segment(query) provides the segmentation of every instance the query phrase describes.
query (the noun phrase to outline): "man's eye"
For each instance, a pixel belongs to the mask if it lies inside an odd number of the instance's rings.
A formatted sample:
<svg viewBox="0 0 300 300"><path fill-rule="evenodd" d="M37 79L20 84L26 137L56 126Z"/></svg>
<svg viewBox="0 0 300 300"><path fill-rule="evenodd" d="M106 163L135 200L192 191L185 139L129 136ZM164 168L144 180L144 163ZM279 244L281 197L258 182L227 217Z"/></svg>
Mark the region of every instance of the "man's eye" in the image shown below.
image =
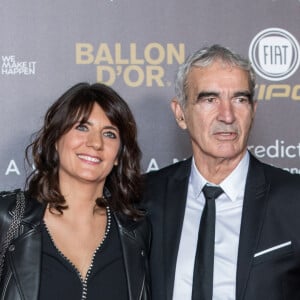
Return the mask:
<svg viewBox="0 0 300 300"><path fill-rule="evenodd" d="M238 97L233 100L237 103L249 103L249 98L245 97Z"/></svg>
<svg viewBox="0 0 300 300"><path fill-rule="evenodd" d="M199 102L204 103L213 103L217 101L217 98L215 97L201 97L200 99L199 97Z"/></svg>
<svg viewBox="0 0 300 300"><path fill-rule="evenodd" d="M204 99L206 103L207 102L210 103L214 102L216 98L212 97L208 97Z"/></svg>
<svg viewBox="0 0 300 300"><path fill-rule="evenodd" d="M105 133L104 131L104 136L110 138L114 139L117 138L116 132L115 134L113 131L106 131Z"/></svg>

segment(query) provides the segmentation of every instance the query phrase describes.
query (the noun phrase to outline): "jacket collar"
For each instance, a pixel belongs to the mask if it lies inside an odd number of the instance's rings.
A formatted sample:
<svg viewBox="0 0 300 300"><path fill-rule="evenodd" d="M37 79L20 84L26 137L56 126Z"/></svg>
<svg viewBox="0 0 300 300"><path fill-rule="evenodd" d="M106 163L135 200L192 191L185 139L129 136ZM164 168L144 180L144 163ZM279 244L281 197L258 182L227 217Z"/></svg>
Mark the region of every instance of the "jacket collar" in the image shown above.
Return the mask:
<svg viewBox="0 0 300 300"><path fill-rule="evenodd" d="M164 209L165 213L164 224L164 234L163 245L165 261L165 275L166 289L165 287L166 295L166 299L172 299L175 275L176 262L180 239L186 202L188 186L189 177L191 169L191 165L192 159L190 158L180 163L180 167L175 171L173 175L169 177L167 184L165 207Z"/></svg>
<svg viewBox="0 0 300 300"><path fill-rule="evenodd" d="M137 228L139 225L139 221L135 221L131 220L120 214L114 213L114 217L117 223L118 229L122 247L125 269L127 280L129 296L129 300L133 300L142 299L143 295L148 288L147 286L149 278L147 278L147 274L148 270L145 271L146 263L140 260L147 259L148 255L147 254L150 246L150 234L148 241L144 240L141 234L137 234ZM146 237L149 234L144 233Z"/></svg>
<svg viewBox="0 0 300 300"><path fill-rule="evenodd" d="M254 156L250 155L250 160L249 169L246 182L245 193L242 216L240 235L237 267L236 288L236 300L242 299L245 292L247 281L249 276L254 254L258 244L267 206L269 188L270 184L267 182L264 171L263 164L258 161Z"/></svg>
<svg viewBox="0 0 300 300"><path fill-rule="evenodd" d="M13 265L12 269L15 271L19 286L23 294L24 300L38 299L40 280L40 274L41 258L42 245L41 242L41 232L38 226L43 218L44 212L46 206L30 198L25 194L26 206L20 230L26 232L26 235L21 235L15 240L13 245L8 252L9 263Z"/></svg>
<svg viewBox="0 0 300 300"><path fill-rule="evenodd" d="M36 227L36 226L40 225L41 222L45 213L46 208L46 204L43 204L34 199L32 199L25 191L26 205L25 211L24 213L23 222L32 227Z"/></svg>
<svg viewBox="0 0 300 300"><path fill-rule="evenodd" d="M23 224L31 228L26 234L25 238L16 239L14 251L10 251L9 256L11 257L10 262L14 265L13 267L16 273L25 300L38 299L38 295L40 282L40 272L39 272L41 265L41 231L39 226L41 223L45 211L46 205L30 199L26 196L26 208L23 220ZM141 298L145 283L146 277L144 269L141 265L141 260L137 257L147 255L138 247L137 238L138 240L135 230L138 223L115 213L114 216L118 226L123 253L129 293L129 300L136 300ZM28 272L31 268L33 270Z"/></svg>

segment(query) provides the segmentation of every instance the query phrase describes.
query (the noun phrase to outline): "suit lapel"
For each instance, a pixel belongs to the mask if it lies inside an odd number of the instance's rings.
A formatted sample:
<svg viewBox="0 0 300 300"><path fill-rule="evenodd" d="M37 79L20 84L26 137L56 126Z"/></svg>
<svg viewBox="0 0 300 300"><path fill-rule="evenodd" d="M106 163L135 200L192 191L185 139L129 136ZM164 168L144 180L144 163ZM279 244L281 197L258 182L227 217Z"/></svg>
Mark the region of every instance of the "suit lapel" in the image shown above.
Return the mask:
<svg viewBox="0 0 300 300"><path fill-rule="evenodd" d="M38 299L40 280L42 244L40 221L42 220L46 206L32 199L29 199L25 193L26 201L26 206L24 216L21 223L20 230L25 232L15 239L9 248L7 254L9 263L13 272L13 274L22 294L24 300L34 300Z"/></svg>
<svg viewBox="0 0 300 300"><path fill-rule="evenodd" d="M236 295L236 299L240 300L244 298L247 282L251 269L253 257L258 244L263 223L267 205L267 198L269 187L266 181L262 164L251 155L249 169L246 184L245 193L242 216L240 235L237 269Z"/></svg>
<svg viewBox="0 0 300 300"><path fill-rule="evenodd" d="M144 264L142 258L143 260L141 246L137 242L134 230L130 230L130 226L124 226L123 222L121 222L118 216L114 213L114 217L118 225L120 239L122 247L124 263L128 287L129 300L137 299L141 299L141 292L145 283L145 271L143 267Z"/></svg>
<svg viewBox="0 0 300 300"><path fill-rule="evenodd" d="M165 211L164 226L163 225L164 231L163 233L164 237L164 246L165 268L166 296L168 300L172 299L174 281L177 256L179 245L183 221L188 187L188 182L191 166L191 158L183 163L174 174L174 176L169 178L167 185L166 198L164 210Z"/></svg>
<svg viewBox="0 0 300 300"><path fill-rule="evenodd" d="M13 275L20 288L23 293L24 300L33 300L38 299L40 276L41 254L41 234L40 230L33 229L29 232L27 232L25 237L21 237L15 240L14 244L9 248L8 255L9 262L11 265L13 271L14 269Z"/></svg>

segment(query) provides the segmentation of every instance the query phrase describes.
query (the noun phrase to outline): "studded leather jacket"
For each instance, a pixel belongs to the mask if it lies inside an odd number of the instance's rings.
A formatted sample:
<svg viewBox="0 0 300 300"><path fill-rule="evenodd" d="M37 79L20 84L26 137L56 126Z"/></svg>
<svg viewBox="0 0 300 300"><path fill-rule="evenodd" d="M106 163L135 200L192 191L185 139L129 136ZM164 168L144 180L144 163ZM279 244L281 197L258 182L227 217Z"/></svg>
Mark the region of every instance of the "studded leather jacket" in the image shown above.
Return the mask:
<svg viewBox="0 0 300 300"><path fill-rule="evenodd" d="M45 206L27 197L25 213L21 223L17 237L13 240L8 249L5 258L3 272L0 283L0 300L38 300L40 280L41 258L41 223L45 210ZM146 218L141 221L135 222L121 215L113 214L118 225L119 232L123 253L126 277L127 277L128 293L130 300L150 300L150 279L148 265L148 256L150 244L150 226ZM16 193L0 194L0 242L3 238L11 221L12 216L11 211L15 208Z"/></svg>

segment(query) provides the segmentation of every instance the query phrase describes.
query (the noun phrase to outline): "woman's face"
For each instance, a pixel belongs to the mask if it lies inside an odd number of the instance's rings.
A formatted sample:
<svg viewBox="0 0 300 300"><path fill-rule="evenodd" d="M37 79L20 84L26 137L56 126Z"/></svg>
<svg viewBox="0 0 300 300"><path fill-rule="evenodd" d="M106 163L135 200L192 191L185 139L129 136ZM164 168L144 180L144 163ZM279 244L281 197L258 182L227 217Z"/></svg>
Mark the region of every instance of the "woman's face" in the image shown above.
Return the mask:
<svg viewBox="0 0 300 300"><path fill-rule="evenodd" d="M56 148L59 156L59 180L60 184L67 183L67 184L86 183L94 184L104 186L105 180L112 169L118 162L118 154L121 145L119 131L117 127L112 124L101 107L95 103L87 122L83 123L78 122L65 134L60 138L56 144Z"/></svg>

